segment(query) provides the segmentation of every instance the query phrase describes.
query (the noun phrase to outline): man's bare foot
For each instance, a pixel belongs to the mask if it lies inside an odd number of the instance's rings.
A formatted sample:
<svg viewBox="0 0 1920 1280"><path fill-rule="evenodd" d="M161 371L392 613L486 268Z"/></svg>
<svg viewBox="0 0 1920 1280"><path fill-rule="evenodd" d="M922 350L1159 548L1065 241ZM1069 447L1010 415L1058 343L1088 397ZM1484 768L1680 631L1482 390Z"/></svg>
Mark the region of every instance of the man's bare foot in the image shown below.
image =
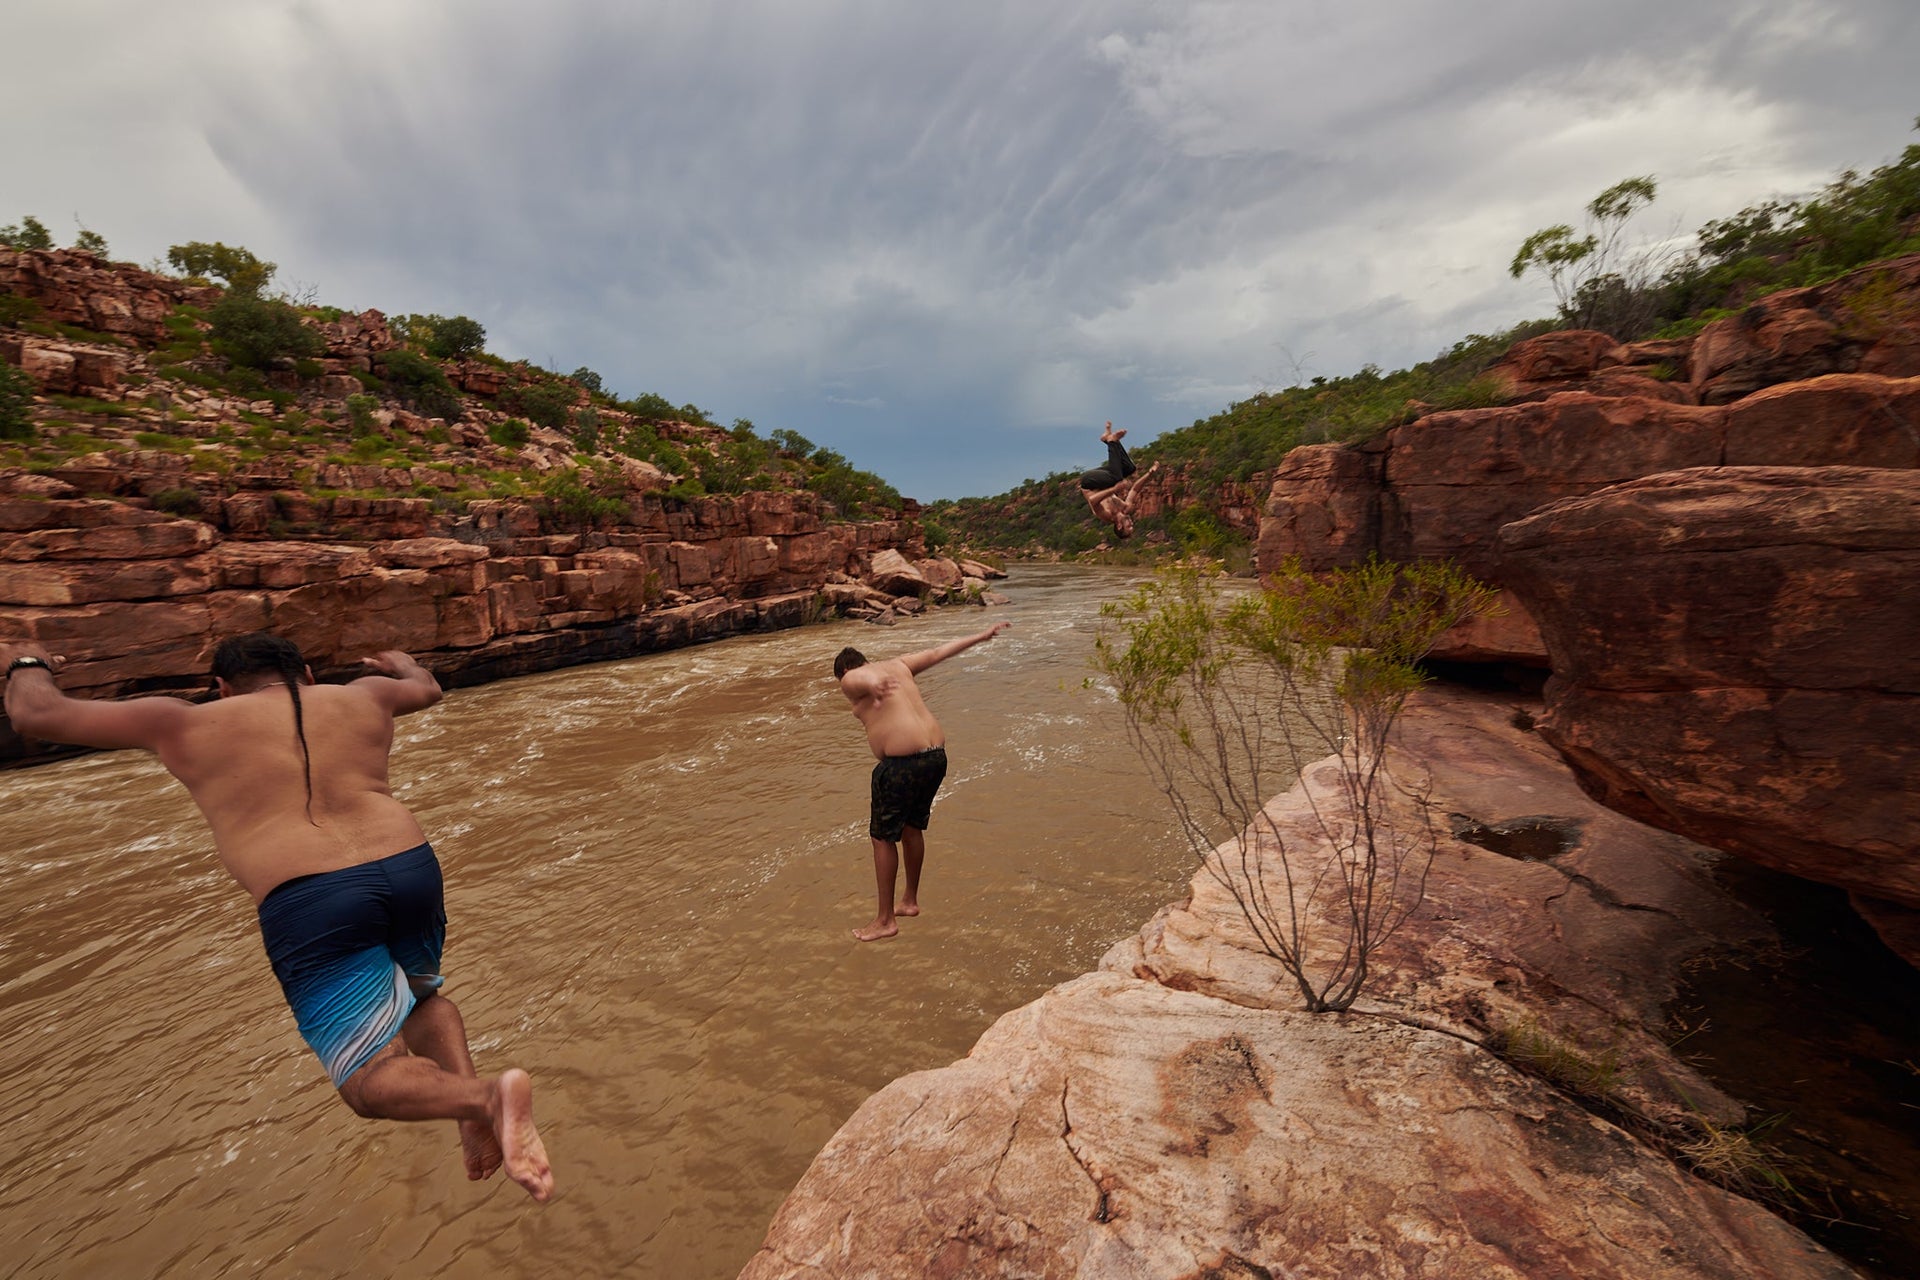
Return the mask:
<svg viewBox="0 0 1920 1280"><path fill-rule="evenodd" d="M553 1179L547 1156L533 1121L531 1081L526 1071L510 1068L494 1081L489 1117L509 1178L524 1187L537 1202L545 1202L552 1195Z"/></svg>
<svg viewBox="0 0 1920 1280"><path fill-rule="evenodd" d="M916 917L921 913L917 902L903 902L895 908L895 916Z"/></svg>
<svg viewBox="0 0 1920 1280"><path fill-rule="evenodd" d="M877 920L865 928L851 931L856 940L863 942L871 942L896 936L898 932L897 924L892 921L884 921Z"/></svg>
<svg viewBox="0 0 1920 1280"><path fill-rule="evenodd" d="M462 1120L458 1125L467 1175L470 1180L483 1180L493 1175L502 1164L503 1156L500 1146L488 1124L482 1121Z"/></svg>

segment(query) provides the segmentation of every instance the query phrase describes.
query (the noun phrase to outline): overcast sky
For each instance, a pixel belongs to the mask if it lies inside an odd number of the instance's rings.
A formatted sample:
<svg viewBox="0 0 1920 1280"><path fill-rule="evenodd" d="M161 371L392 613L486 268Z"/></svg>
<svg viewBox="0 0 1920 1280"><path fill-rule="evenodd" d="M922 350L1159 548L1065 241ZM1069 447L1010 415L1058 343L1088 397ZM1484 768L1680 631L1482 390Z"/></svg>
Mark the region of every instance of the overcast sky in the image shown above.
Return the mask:
<svg viewBox="0 0 1920 1280"><path fill-rule="evenodd" d="M276 283L347 308L470 315L486 325L490 350L566 372L585 364L622 396L646 391L830 445L919 499L1001 492L1024 479L1095 464L1106 418L1142 442L1266 388L1426 359L1461 337L1552 312L1550 291L1506 274L1517 243L1626 175L1654 174L1661 198L1637 223L1647 237L1684 232L1766 197L1813 190L1842 168L1881 165L1920 137L1920 3L1909 0L1619 0L1603 5L1516 0L965 0L57 0L0 4L1 224L34 213L66 244L80 222L106 236L116 257L146 263L187 239L236 242L281 265Z"/></svg>

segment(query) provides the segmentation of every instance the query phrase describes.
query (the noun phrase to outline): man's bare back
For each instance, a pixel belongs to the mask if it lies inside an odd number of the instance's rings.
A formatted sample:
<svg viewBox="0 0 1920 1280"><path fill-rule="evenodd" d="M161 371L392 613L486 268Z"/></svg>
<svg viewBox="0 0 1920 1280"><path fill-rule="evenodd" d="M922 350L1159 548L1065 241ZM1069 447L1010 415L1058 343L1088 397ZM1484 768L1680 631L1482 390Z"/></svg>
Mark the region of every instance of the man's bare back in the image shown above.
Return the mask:
<svg viewBox="0 0 1920 1280"><path fill-rule="evenodd" d="M301 750L295 734L291 694L277 685L186 708L178 728L155 748L162 764L187 787L211 827L223 865L257 903L284 880L361 864L416 846L426 839L419 822L390 794L388 764L394 726L391 691L370 689L360 682L348 685L311 685L302 688L304 726L313 790L309 806Z"/></svg>
<svg viewBox="0 0 1920 1280"><path fill-rule="evenodd" d="M387 769L396 716L430 707L442 697L436 678L404 653L389 650L363 661L375 674L342 686L316 686L296 646L278 637L257 633L221 642L213 657L219 700L197 706L169 696L97 701L64 696L53 679L60 660L35 643L0 644L8 718L21 734L100 749L148 749L186 786L211 826L223 864L259 907L263 941L301 1030L349 1106L365 1118L456 1120L468 1177L480 1181L502 1168L539 1202L553 1195L552 1171L533 1120L531 1082L524 1071L509 1069L488 1081L476 1075L459 1010L439 992L445 917L439 864L418 823L390 792Z"/></svg>

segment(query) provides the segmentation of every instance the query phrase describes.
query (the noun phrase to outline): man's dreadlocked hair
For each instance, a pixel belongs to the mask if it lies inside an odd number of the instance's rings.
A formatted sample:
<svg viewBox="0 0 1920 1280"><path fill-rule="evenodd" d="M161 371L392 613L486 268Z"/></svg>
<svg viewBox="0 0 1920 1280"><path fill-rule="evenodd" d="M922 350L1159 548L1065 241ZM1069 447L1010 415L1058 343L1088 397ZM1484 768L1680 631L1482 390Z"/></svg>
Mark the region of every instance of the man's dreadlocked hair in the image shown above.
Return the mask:
<svg viewBox="0 0 1920 1280"><path fill-rule="evenodd" d="M302 751L308 818L311 823L312 790L310 752L305 738L300 686L307 664L298 647L291 641L267 632L254 632L222 641L213 654L212 675L234 685L252 677L272 676L284 683L291 696L297 737Z"/></svg>

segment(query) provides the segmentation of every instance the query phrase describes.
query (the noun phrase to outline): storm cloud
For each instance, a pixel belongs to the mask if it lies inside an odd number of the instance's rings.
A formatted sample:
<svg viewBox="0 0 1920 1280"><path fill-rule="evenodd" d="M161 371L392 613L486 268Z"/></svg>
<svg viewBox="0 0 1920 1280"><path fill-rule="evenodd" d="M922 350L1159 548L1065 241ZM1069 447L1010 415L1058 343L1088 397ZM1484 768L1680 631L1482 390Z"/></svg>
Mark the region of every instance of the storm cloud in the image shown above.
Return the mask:
<svg viewBox="0 0 1920 1280"><path fill-rule="evenodd" d="M1912 140L1920 13L1908 0L1550 6L1512 0L1354 5L1286 0L983 0L947 7L888 0L554 0L538 6L483 0L153 3L149 0L24 0L7 12L9 161L0 172L0 222L33 212L66 242L76 217L141 262L188 238L242 243L280 264L279 282L340 306L468 314L486 324L491 349L565 371L586 364L622 395L647 391L827 443L917 498L1001 491L1024 478L1087 465L1108 417L1145 440L1267 387L1427 358L1459 338L1551 312L1543 286L1509 280L1505 266L1527 232L1576 217L1592 194L1625 175L1655 174L1662 189L1641 234L1673 236L1760 199L1815 189L1840 168L1882 164Z"/></svg>

